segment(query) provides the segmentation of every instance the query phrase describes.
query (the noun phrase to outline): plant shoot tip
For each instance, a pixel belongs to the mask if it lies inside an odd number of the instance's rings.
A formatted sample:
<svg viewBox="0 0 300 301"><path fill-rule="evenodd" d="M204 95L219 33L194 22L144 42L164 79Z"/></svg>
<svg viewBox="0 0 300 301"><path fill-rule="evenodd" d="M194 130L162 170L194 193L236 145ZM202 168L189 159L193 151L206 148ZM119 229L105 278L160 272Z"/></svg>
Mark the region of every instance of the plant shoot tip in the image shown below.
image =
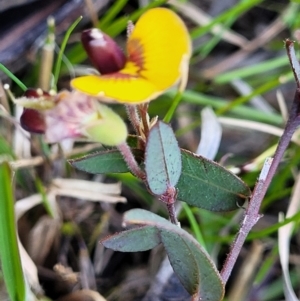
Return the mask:
<svg viewBox="0 0 300 301"><path fill-rule="evenodd" d="M55 24L55 18L53 16L49 16L51 17L48 17L47 22L48 26L53 27Z"/></svg>

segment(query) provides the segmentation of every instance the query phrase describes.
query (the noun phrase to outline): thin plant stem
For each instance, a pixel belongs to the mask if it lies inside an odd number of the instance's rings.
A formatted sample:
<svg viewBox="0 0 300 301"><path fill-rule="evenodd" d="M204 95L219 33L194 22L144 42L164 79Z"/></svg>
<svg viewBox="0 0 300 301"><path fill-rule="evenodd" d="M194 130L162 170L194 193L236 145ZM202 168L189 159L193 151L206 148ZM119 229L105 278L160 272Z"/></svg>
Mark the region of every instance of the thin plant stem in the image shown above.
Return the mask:
<svg viewBox="0 0 300 301"><path fill-rule="evenodd" d="M259 210L261 206L262 201L280 163L285 151L288 146L295 131L300 124L300 67L294 51L293 44L290 40L286 40L286 47L291 66L293 70L297 86L289 117L283 134L280 139L273 159L266 162L255 187L250 201L242 222L241 227L232 245L221 272L221 277L224 284L227 282L244 243L248 234L260 218Z"/></svg>
<svg viewBox="0 0 300 301"><path fill-rule="evenodd" d="M231 247L229 254L228 254L220 274L222 279L223 283L226 284L238 257L240 253L244 243L249 233L253 227L257 222L260 218L262 216L258 213L262 199L262 192L264 188L266 174L268 174L270 167L270 162L273 161L269 159L266 160L263 170L255 187L253 194L253 196L250 201L242 222L241 227Z"/></svg>
<svg viewBox="0 0 300 301"><path fill-rule="evenodd" d="M53 65L54 58L55 40L55 20L53 17L49 17L47 21L48 25L48 35L46 41L44 46L43 44L41 59L40 69L39 76L39 86L42 90L47 91L49 90L51 81Z"/></svg>
<svg viewBox="0 0 300 301"><path fill-rule="evenodd" d="M295 118L291 117L294 119L288 121L287 125L277 147L274 157L270 165L269 161L266 162L264 167L268 169L267 170L263 168L259 179L254 189L253 194L246 211L242 222L241 227L237 235L235 240L232 245L221 272L221 277L224 283L227 282L244 243L249 233L255 224L257 223L261 216L259 212L260 207L267 190L274 176L279 164L290 141L293 134L300 123L300 119L298 116ZM296 93L295 99L298 103L299 108L299 95L300 94Z"/></svg>
<svg viewBox="0 0 300 301"><path fill-rule="evenodd" d="M125 105L127 114L128 117L137 135L140 135L140 118L137 109L138 108L134 105Z"/></svg>
<svg viewBox="0 0 300 301"><path fill-rule="evenodd" d="M133 174L140 179L144 181L145 181L145 175L144 171L140 168L130 148L126 142L123 142L117 146L118 149L121 153L128 167Z"/></svg>
<svg viewBox="0 0 300 301"><path fill-rule="evenodd" d="M91 21L93 25L93 27L97 28L98 26L98 16L96 8L94 5L94 4L92 0L85 0L85 4L89 14Z"/></svg>
<svg viewBox="0 0 300 301"><path fill-rule="evenodd" d="M178 225L179 223L176 216L175 204L173 203L165 205L167 206L167 207L170 219L170 220L173 224Z"/></svg>
<svg viewBox="0 0 300 301"><path fill-rule="evenodd" d="M177 190L175 187L171 186L169 186L166 192L159 196L159 200L166 204L166 205L170 219L171 222L176 225L179 225L178 219L177 218L175 205L177 197Z"/></svg>

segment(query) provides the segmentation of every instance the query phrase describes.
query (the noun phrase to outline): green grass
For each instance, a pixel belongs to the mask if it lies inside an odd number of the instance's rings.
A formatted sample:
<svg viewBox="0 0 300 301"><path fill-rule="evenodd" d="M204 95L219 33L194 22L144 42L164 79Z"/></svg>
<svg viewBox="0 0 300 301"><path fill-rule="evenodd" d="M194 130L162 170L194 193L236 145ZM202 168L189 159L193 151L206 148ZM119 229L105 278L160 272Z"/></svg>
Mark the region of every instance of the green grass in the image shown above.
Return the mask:
<svg viewBox="0 0 300 301"><path fill-rule="evenodd" d="M151 111L175 126L177 136L185 148L191 144L185 138L187 133L194 131L199 141L199 127L201 126L200 111L206 106L212 107L217 115L256 121L280 127L284 127L284 121L278 108L275 93L278 89L284 94L288 108L294 92L293 75L290 69L288 59L283 48L283 38L293 38L293 34L300 25L299 11L300 5L298 1L289 1L285 4L272 3L262 0L242 0L215 15L207 25L199 26L195 24L174 7L184 18L188 25L194 45L190 76L187 89L181 94L175 89L169 91L163 96L151 103ZM291 221L296 222L295 232L299 231L300 214L298 213L282 222L277 222L278 211L285 211L291 194L299 166L300 154L298 147L291 145L262 205L261 212L265 215L262 219L268 221L270 215L276 221L249 234L247 245L258 240L268 246L260 267L253 276L255 285L262 285L260 300L265 301L283 298L283 281L272 269L275 265L279 270L278 261L277 230ZM14 193L11 181L11 172L7 163L0 163L0 251L3 277L6 283L7 290L12 301L26 301L26 286L16 242L16 231L13 213ZM255 57L255 52L250 52L240 64L218 74L209 81L203 77L203 73L218 62L225 60L239 49L235 46L228 47L228 42L224 42L222 35L212 33L213 26L219 26L223 29L243 35L243 26L248 14L253 8L262 9L273 17L264 26L270 25L274 18L279 18L283 23L285 28L256 50L265 54L255 61L250 60ZM239 226L239 221L232 221L234 213L210 213L184 204L180 217L185 221L184 225L210 253L217 244L219 250L215 257L223 259L226 254ZM47 194L52 178L58 173L59 176L82 177L80 173L71 169L66 172L64 167L58 172L57 161L51 159L51 147L44 151L46 145L42 138L41 144L34 137L31 141L35 156L43 156L46 161L38 168L32 166L17 172L17 192L23 194L35 193L32 189L27 187L24 174L29 175L47 204ZM126 39L126 28L128 20L136 21L143 12L152 7L166 5L167 1L160 0L152 1L145 7L135 7L127 0L115 0L99 18L98 27L113 37L118 37L124 46ZM69 38L75 32L79 32L78 18L66 33L55 62L54 73L54 85L60 87L60 77L69 75L69 68L86 62L87 56L80 43L67 44ZM123 184L124 190L132 199L137 199L138 206L154 210L165 216L164 207L156 205L156 201L141 184L129 174L109 175L109 179L120 180ZM18 78L0 63L0 70L9 76L19 87L13 86L13 92L20 96L20 89L24 91L29 86L35 86L38 78L39 63L37 58L36 67L28 67L25 77ZM1 161L23 159L14 155L14 146L7 143L15 133L13 126L9 132L2 128L0 134L0 149ZM249 101L257 95L271 101L274 111L266 113L252 106ZM253 152L238 154L238 161L243 165L259 156L255 146L262 141L253 141ZM105 228L105 224L101 219L96 222L97 228L91 231L92 238L88 238L89 249L93 250L97 242L97 236L100 232L98 228ZM232 88L234 80L242 80L252 89L247 95L241 95ZM258 176L257 171L240 176L253 188ZM292 282L297 285L296 265L291 262L291 274ZM226 145L228 136L231 132L225 130L221 146ZM229 231L223 238L218 234L229 224ZM267 149L277 141L271 138L264 143ZM247 132L241 132L240 144L248 139ZM183 117L189 121L185 126L177 126ZM243 255L246 261L250 251L245 247ZM258 37L262 32L250 32L249 36ZM265 15L259 10L257 22ZM176 106L184 106L184 113L178 111ZM221 149L218 158L227 154ZM266 286L263 281L272 276ZM299 249L299 243L295 241L295 249ZM239 145L232 156L237 156ZM191 1L179 1L188 5ZM229 158L225 165L232 163ZM51 208L46 207L51 216Z"/></svg>
<svg viewBox="0 0 300 301"><path fill-rule="evenodd" d="M0 183L1 187L0 192L0 244L0 256L3 276L6 286L7 291L12 301L28 301L26 294L26 286L18 247L16 223L14 209L14 200L12 182L12 175L8 163L0 163Z"/></svg>

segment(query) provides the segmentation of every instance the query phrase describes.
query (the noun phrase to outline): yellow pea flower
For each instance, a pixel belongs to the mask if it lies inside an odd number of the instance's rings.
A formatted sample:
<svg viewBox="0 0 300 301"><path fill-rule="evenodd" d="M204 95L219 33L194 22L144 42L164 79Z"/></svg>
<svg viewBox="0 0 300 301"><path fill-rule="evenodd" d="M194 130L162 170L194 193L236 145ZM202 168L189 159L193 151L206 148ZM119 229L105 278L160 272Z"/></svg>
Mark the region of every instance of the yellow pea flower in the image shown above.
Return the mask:
<svg viewBox="0 0 300 301"><path fill-rule="evenodd" d="M71 81L71 86L75 89L104 101L115 101L130 104L137 104L150 101L181 81L185 83L187 76L189 59L192 51L190 36L184 22L172 11L166 8L153 8L144 13L137 22L127 41L127 54L125 66L120 71L102 75L90 75L76 78Z"/></svg>

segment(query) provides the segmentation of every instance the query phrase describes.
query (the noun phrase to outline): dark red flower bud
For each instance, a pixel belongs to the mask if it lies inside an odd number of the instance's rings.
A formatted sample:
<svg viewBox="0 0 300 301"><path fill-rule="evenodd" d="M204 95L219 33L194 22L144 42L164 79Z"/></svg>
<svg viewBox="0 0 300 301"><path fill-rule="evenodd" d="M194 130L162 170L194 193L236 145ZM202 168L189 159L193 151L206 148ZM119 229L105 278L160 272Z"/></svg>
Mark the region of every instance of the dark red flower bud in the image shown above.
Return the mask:
<svg viewBox="0 0 300 301"><path fill-rule="evenodd" d="M23 129L29 132L41 134L45 133L46 127L46 126L43 113L37 110L30 108L24 108L23 112L20 118L20 123ZM29 102L30 100L31 99L39 99L45 96L50 98L50 94L40 89L28 88L24 93L23 97L27 97Z"/></svg>
<svg viewBox="0 0 300 301"><path fill-rule="evenodd" d="M126 58L123 52L115 42L113 39L96 28L92 28L94 29L89 29L82 32L81 39L84 48L87 53L89 58L94 66L102 75L111 73L116 72L123 68L126 62Z"/></svg>
<svg viewBox="0 0 300 301"><path fill-rule="evenodd" d="M36 110L28 108L24 108L23 112L20 118L20 123L23 129L29 132L40 134L41 134L45 133L46 127L44 116L42 113Z"/></svg>
<svg viewBox="0 0 300 301"><path fill-rule="evenodd" d="M40 89L29 88L25 91L23 96L29 98L38 98L42 96L49 96L51 95L47 92Z"/></svg>

